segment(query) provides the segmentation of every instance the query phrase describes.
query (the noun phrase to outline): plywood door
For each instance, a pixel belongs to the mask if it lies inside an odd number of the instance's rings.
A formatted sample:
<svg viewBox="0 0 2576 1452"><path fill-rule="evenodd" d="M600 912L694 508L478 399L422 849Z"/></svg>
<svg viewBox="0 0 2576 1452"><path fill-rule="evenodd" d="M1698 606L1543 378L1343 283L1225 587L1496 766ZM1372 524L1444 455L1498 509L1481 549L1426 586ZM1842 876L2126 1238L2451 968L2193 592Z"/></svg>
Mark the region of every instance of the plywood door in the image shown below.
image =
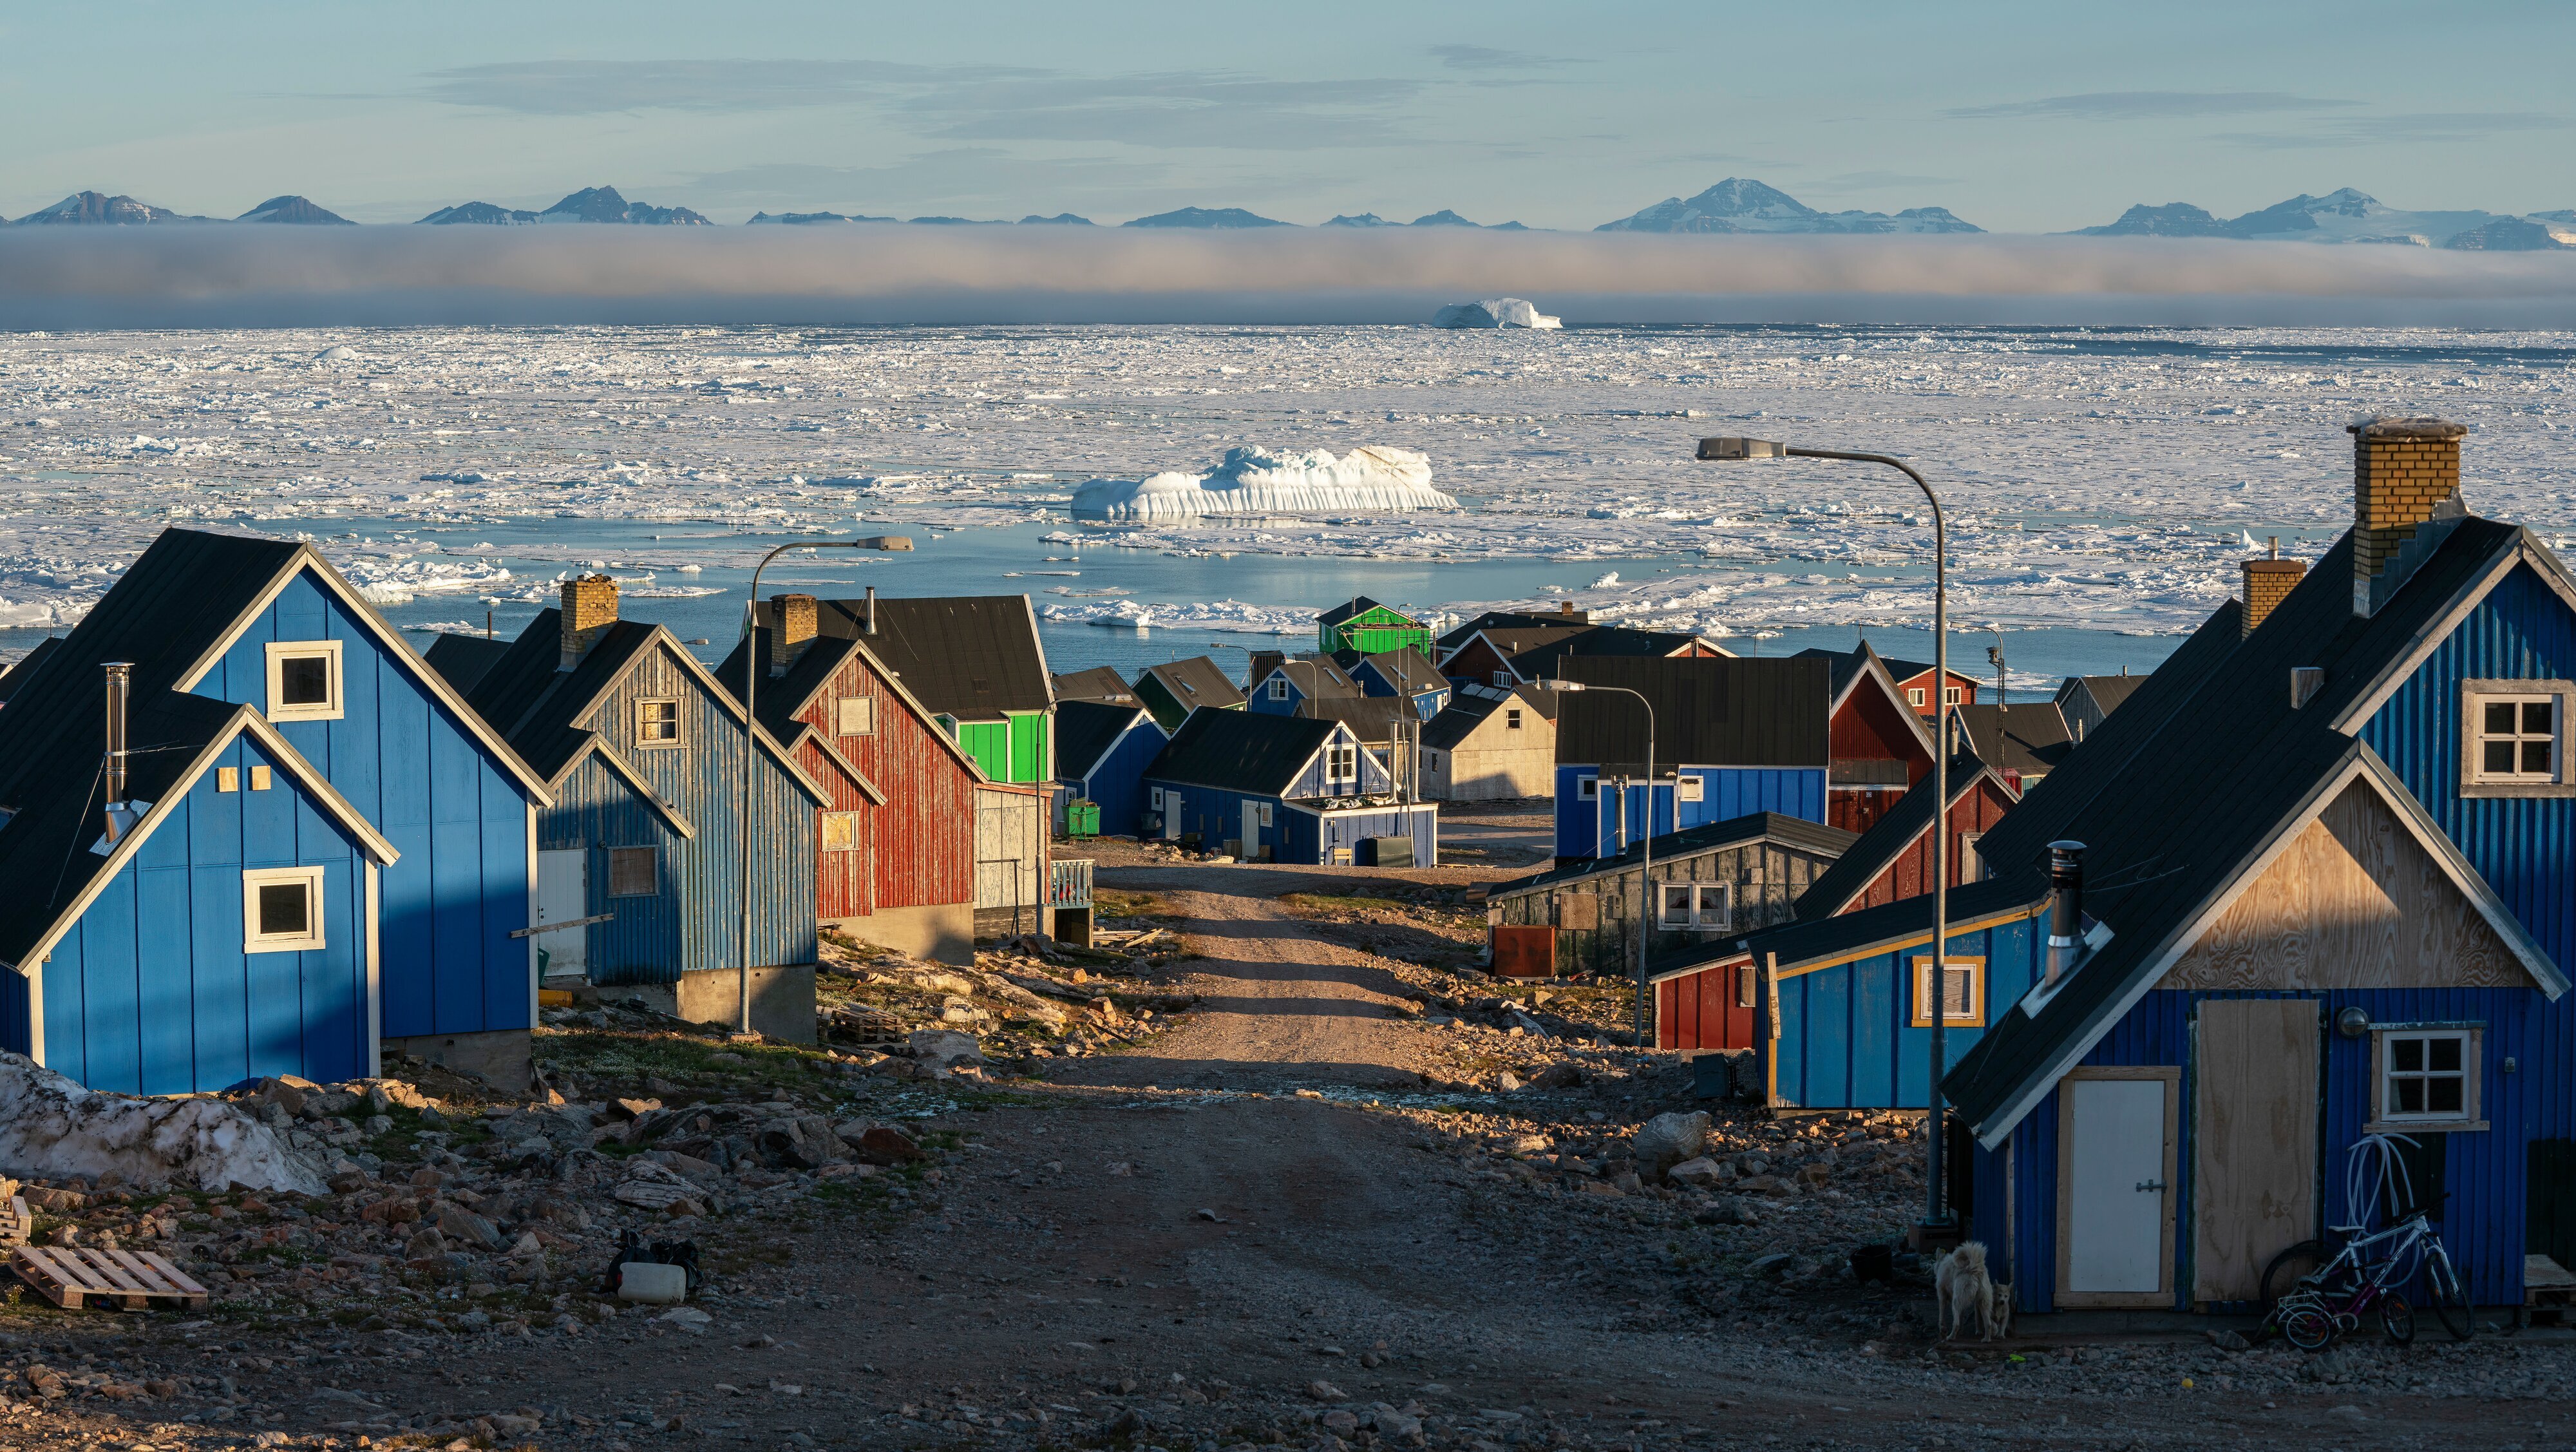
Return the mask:
<svg viewBox="0 0 2576 1452"><path fill-rule="evenodd" d="M2249 1301L2259 1296L2261 1269L2281 1250L2315 1234L2320 1123L2319 1108L2320 1002L2313 999L2207 1000L2199 1006L2195 1054L2193 1301Z"/></svg>
<svg viewBox="0 0 2576 1452"><path fill-rule="evenodd" d="M2171 1301L2173 1115L2179 1070L2078 1070L2061 1082L2060 1129L2059 1306L2150 1306Z"/></svg>
<svg viewBox="0 0 2576 1452"><path fill-rule="evenodd" d="M539 851L538 856L538 924L567 922L588 916L587 875L589 852L585 849ZM535 944L545 955L545 975L549 978L580 978L586 976L586 928L570 928L536 934Z"/></svg>

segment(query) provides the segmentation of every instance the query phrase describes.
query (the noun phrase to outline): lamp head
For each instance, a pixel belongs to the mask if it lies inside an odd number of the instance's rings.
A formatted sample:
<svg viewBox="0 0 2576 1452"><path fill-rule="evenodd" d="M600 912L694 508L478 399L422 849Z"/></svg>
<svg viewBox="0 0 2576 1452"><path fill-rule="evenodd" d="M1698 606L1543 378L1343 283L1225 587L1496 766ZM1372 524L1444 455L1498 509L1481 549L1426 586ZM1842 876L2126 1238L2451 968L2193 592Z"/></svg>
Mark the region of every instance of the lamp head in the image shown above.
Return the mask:
<svg viewBox="0 0 2576 1452"><path fill-rule="evenodd" d="M1561 678L1548 678L1542 677L1530 683L1542 690L1561 692L1576 692L1585 689L1583 683Z"/></svg>
<svg viewBox="0 0 2576 1452"><path fill-rule="evenodd" d="M1775 441L1742 437L1722 436L1702 438L1699 442L1696 457L1703 461L1725 461L1788 457L1788 445Z"/></svg>

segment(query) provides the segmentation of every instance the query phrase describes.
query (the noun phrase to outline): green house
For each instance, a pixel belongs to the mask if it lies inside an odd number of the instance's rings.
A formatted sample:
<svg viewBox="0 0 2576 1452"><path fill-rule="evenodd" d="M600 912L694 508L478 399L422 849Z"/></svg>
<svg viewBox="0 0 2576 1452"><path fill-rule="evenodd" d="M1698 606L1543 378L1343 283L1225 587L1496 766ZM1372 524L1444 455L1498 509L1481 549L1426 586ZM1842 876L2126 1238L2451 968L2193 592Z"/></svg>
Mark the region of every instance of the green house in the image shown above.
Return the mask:
<svg viewBox="0 0 2576 1452"><path fill-rule="evenodd" d="M1426 625L1363 595L1318 616L1318 650L1327 656L1347 649L1370 655L1412 647L1429 654L1434 634Z"/></svg>
<svg viewBox="0 0 2576 1452"><path fill-rule="evenodd" d="M872 590L865 599L819 601L819 633L858 636L993 781L1012 784L1047 783L1054 779L1052 685L1028 596L879 598ZM763 624L772 605L762 602Z"/></svg>

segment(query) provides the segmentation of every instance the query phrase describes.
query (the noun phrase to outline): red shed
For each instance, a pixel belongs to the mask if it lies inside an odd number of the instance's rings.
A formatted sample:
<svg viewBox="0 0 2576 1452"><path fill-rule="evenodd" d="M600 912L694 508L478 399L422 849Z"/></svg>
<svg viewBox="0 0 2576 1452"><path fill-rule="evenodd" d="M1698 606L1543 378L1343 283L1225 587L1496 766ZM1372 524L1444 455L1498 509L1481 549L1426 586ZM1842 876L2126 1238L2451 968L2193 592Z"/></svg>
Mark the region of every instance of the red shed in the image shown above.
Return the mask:
<svg viewBox="0 0 2576 1452"><path fill-rule="evenodd" d="M774 597L766 614L785 628L760 628L756 647L767 666L757 692L760 717L833 796L819 831L818 916L825 923L866 941L949 962L972 962L975 901L977 790L985 775L860 638L815 635L816 603L811 596ZM746 650L739 644L718 671L719 679L739 697Z"/></svg>
<svg viewBox="0 0 2576 1452"><path fill-rule="evenodd" d="M1831 666L1832 705L1829 720L1827 822L1844 830L1866 833L1931 769L1932 739L1928 726L1903 705L1899 682L1890 666L1865 641L1849 652L1809 649L1792 658L1824 658Z"/></svg>

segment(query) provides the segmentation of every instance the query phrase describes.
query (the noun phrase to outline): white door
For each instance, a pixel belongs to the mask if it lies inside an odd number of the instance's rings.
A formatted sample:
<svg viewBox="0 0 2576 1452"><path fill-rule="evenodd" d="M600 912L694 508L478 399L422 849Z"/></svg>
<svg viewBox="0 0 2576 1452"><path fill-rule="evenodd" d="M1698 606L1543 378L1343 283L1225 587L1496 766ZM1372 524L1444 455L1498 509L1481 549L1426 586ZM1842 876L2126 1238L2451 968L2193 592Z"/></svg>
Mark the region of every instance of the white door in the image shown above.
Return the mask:
<svg viewBox="0 0 2576 1452"><path fill-rule="evenodd" d="M1248 862L1257 860L1259 855L1259 805L1250 801L1241 803L1240 856L1242 860Z"/></svg>
<svg viewBox="0 0 2576 1452"><path fill-rule="evenodd" d="M1181 834L1182 793L1167 789L1163 793L1163 837L1167 840L1177 840Z"/></svg>
<svg viewBox="0 0 2576 1452"><path fill-rule="evenodd" d="M2063 1198L2060 1303L2068 1305L2152 1304L2171 1293L2166 1274L2169 1212L2170 1079L2124 1078L2069 1078L2061 1084L2061 1174Z"/></svg>
<svg viewBox="0 0 2576 1452"><path fill-rule="evenodd" d="M589 854L585 849L539 851L538 856L538 925L576 920L587 916L587 870ZM537 933L535 943L545 955L545 978L579 978L586 976L586 927Z"/></svg>

